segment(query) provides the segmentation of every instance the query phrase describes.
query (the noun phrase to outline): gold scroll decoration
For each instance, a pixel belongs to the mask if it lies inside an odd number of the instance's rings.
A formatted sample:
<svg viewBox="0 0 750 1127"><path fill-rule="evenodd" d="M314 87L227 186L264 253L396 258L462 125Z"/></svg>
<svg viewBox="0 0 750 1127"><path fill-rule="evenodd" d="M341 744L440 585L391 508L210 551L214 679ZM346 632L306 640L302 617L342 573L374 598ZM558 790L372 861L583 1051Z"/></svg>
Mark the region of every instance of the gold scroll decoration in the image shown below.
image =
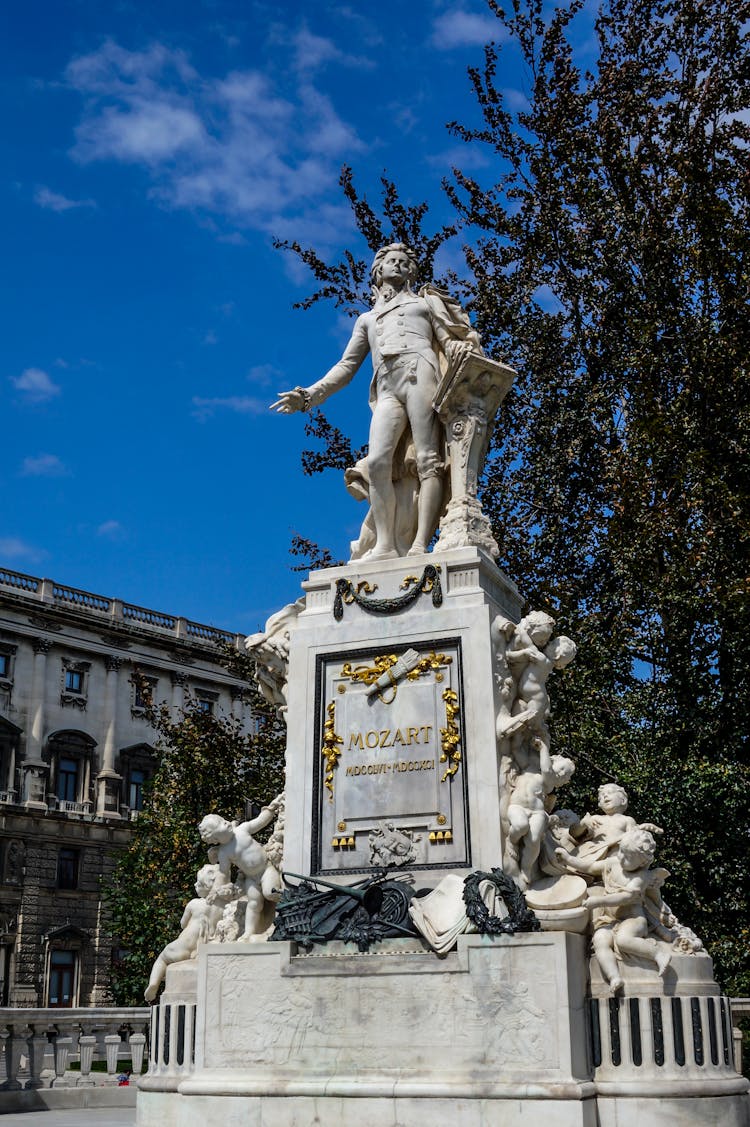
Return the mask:
<svg viewBox="0 0 750 1127"><path fill-rule="evenodd" d="M325 762L324 784L329 793L329 801L333 802L334 790L333 784L334 772L337 766L344 740L335 732L335 701L331 701L327 706L328 717L324 723L324 731L321 751Z"/></svg>
<svg viewBox="0 0 750 1127"><path fill-rule="evenodd" d="M449 764L441 778L441 783L456 774L462 757L459 747L460 741L460 733L458 721L459 713L458 697L456 692L450 688L446 688L441 695L446 707L446 726L440 728L442 753L440 757L440 762Z"/></svg>

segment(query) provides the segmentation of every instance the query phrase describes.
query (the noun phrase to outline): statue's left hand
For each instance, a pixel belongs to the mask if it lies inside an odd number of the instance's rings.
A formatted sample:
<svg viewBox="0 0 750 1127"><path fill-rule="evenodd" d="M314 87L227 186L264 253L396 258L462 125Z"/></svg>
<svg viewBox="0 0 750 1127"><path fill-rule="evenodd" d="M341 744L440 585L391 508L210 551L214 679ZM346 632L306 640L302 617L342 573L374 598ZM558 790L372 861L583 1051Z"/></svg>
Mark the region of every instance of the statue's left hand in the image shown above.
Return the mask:
<svg viewBox="0 0 750 1127"><path fill-rule="evenodd" d="M457 366L461 361L473 351L472 345L467 341L462 341L453 339L446 342L445 347L446 355L450 363Z"/></svg>

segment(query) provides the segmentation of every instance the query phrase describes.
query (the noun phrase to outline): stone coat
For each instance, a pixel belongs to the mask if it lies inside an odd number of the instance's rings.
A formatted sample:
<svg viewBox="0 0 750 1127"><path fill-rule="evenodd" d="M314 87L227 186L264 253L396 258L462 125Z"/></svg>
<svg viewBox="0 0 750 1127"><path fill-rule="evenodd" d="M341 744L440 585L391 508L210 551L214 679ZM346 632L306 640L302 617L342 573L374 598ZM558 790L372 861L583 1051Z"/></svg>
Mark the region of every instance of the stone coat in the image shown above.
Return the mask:
<svg viewBox="0 0 750 1127"><path fill-rule="evenodd" d="M370 387L369 401L372 409L377 401L377 376L384 362L405 354L418 355L430 364L437 380L438 372L437 345L446 343L451 338L436 318L428 301L409 291L402 291L389 301L358 317L352 335L340 361L309 388L310 406L317 406L335 392L349 383L360 367L368 353L372 353L373 377Z"/></svg>

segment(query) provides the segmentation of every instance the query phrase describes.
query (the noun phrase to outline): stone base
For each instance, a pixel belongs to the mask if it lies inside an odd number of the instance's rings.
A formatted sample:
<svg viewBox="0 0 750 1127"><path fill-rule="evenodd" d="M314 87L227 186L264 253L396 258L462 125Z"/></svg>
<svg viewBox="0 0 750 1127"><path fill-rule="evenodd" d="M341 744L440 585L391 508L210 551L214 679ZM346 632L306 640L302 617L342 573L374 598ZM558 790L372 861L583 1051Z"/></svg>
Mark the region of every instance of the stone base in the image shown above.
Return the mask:
<svg viewBox="0 0 750 1127"><path fill-rule="evenodd" d="M198 960L169 967L165 991L153 1017L151 1070L139 1083L138 1127L312 1127L354 1122L373 1127L607 1127L748 1127L748 1086L725 1057L718 996L716 1031L707 1033L701 1066L686 1025L687 1057L684 1067L668 1051L663 1062L653 1060L653 1038L644 1024L638 1038L642 1060L634 1058L630 1019L653 1008L645 999L611 1003L604 997L588 998L586 937L567 933L542 932L511 937L461 936L457 950L439 959L418 939L388 940L364 955L340 943L303 952L290 943L212 944L201 948ZM700 1008L715 1004L709 993L710 959L692 960L687 987L701 997ZM697 1013L693 998L676 995L664 1001L665 1045L673 1043L672 1014L677 1003ZM613 1053L616 1014L621 1048Z"/></svg>
<svg viewBox="0 0 750 1127"><path fill-rule="evenodd" d="M284 1127L357 1121L372 1127L440 1127L533 1124L543 1121L551 1127L596 1127L595 1103L586 1050L585 943L580 936L540 933L509 937L460 936L458 949L440 960L417 939L388 940L366 954L317 947L308 956L287 943L209 945L201 949L198 966L195 1066L191 1073L175 1067L186 1051L174 1040L181 1002L167 979L171 1013L164 1027L171 1042L166 1067L158 1067L158 1050L150 1072L141 1082L138 1118L139 1127L203 1127L207 1122Z"/></svg>
<svg viewBox="0 0 750 1127"><path fill-rule="evenodd" d="M349 1097L322 1096L316 1097L294 1095L232 1098L224 1096L184 1099L177 1119L173 1099L158 1093L141 1092L138 1101L138 1125L168 1127L204 1127L208 1124L220 1124L224 1127L334 1127L353 1123L368 1127L516 1127L573 1127L598 1127L594 1100L537 1100L523 1092L516 1097L503 1099L411 1097L397 1094L378 1099L353 1092Z"/></svg>

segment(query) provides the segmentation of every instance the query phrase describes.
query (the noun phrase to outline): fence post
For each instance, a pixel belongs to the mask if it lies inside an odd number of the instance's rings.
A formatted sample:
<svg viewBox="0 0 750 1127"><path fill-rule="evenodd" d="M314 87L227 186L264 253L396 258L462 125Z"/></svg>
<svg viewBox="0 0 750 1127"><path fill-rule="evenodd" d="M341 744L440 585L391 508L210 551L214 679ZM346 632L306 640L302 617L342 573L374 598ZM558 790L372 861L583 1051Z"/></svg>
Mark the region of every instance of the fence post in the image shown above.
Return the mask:
<svg viewBox="0 0 750 1127"><path fill-rule="evenodd" d="M141 1075L146 1039L144 1033L132 1033L129 1039L129 1044L131 1055L133 1078Z"/></svg>
<svg viewBox="0 0 750 1127"><path fill-rule="evenodd" d="M65 1088L70 1086L68 1080L65 1075L68 1065L70 1051L73 1039L69 1036L58 1036L55 1041L55 1078L52 1082L52 1087L59 1088Z"/></svg>
<svg viewBox="0 0 750 1127"><path fill-rule="evenodd" d="M48 1044L46 1026L44 1032L39 1033L34 1030L28 1041L29 1071L29 1079L26 1084L26 1089L39 1089L44 1086L40 1076L44 1066L44 1059Z"/></svg>
<svg viewBox="0 0 750 1127"><path fill-rule="evenodd" d="M107 1034L104 1038L106 1054L107 1074L106 1084L116 1083L118 1053L121 1043L121 1038L119 1034Z"/></svg>
<svg viewBox="0 0 750 1127"><path fill-rule="evenodd" d="M79 1039L80 1067L80 1075L77 1081L77 1086L94 1086L94 1081L91 1075L91 1069L93 1058L94 1050L97 1040L96 1036L92 1034L82 1034Z"/></svg>

